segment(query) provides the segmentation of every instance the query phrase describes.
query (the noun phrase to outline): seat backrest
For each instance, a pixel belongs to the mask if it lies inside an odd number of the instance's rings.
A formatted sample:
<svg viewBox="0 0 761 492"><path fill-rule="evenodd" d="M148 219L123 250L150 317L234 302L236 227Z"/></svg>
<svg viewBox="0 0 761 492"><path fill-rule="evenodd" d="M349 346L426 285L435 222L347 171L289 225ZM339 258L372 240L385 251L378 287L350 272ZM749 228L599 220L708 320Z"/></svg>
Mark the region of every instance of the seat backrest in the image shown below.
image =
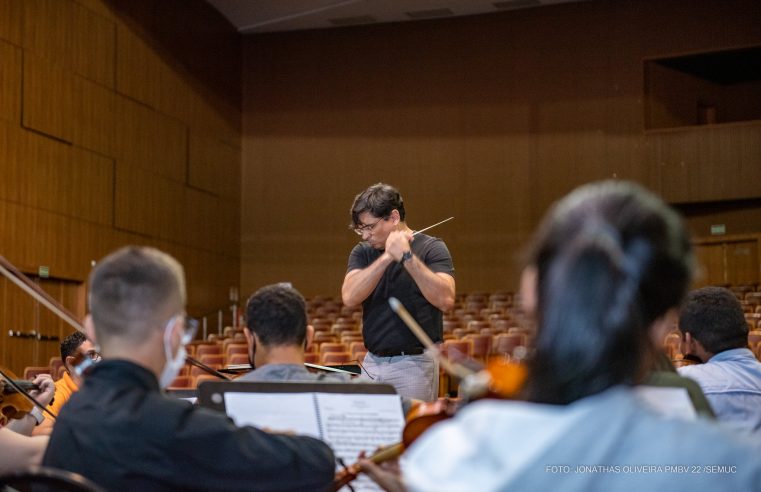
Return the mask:
<svg viewBox="0 0 761 492"><path fill-rule="evenodd" d="M42 374L51 374L51 368L47 366L28 366L24 368L23 379L30 380L34 379L37 375Z"/></svg>
<svg viewBox="0 0 761 492"><path fill-rule="evenodd" d="M323 365L336 364L342 364L350 362L352 359L351 353L347 352L327 352L322 355L322 359L321 361Z"/></svg>
<svg viewBox="0 0 761 492"><path fill-rule="evenodd" d="M347 346L343 343L324 343L320 345L319 352L321 355L327 352L348 352Z"/></svg>

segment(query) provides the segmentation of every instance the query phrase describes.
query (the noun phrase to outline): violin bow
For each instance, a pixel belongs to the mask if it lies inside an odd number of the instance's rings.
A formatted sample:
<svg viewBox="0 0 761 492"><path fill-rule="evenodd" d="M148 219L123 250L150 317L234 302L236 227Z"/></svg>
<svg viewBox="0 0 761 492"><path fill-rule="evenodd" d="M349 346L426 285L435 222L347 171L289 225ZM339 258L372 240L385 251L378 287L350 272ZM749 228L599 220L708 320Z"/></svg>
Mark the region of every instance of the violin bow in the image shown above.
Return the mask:
<svg viewBox="0 0 761 492"><path fill-rule="evenodd" d="M429 352L441 365L444 370L451 375L460 379L463 390L463 394L470 398L474 395L485 393L489 386L491 381L491 376L485 371L476 371L466 367L458 363L454 363L445 357L442 357L441 352L438 348L400 301L394 297L390 297L388 301L392 309L402 320L426 348Z"/></svg>
<svg viewBox="0 0 761 492"><path fill-rule="evenodd" d="M186 357L186 363L188 363L203 370L205 372L209 374L217 377L221 379L230 381L231 378L194 358L188 355Z"/></svg>
<svg viewBox="0 0 761 492"><path fill-rule="evenodd" d="M452 363L449 359L442 357L438 348L400 301L394 297L390 297L388 301L392 309L402 320L419 340L431 353L448 373L456 377L463 379L474 374L474 372L459 364Z"/></svg>

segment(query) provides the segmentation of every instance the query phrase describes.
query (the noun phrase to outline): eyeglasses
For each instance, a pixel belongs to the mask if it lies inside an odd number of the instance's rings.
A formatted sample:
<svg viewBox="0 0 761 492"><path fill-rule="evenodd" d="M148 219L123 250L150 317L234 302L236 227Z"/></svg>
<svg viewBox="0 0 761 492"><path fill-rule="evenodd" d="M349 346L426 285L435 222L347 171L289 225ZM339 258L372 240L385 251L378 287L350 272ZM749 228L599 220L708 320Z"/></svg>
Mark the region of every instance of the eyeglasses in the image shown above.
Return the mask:
<svg viewBox="0 0 761 492"><path fill-rule="evenodd" d="M353 230L357 235L361 236L365 233L372 233L377 225L382 221L386 220L388 218L386 217L378 219L375 223L370 224L365 224L354 228Z"/></svg>
<svg viewBox="0 0 761 492"><path fill-rule="evenodd" d="M84 355L90 358L91 361L96 363L101 361L102 357L101 356L96 350L92 349L87 351Z"/></svg>

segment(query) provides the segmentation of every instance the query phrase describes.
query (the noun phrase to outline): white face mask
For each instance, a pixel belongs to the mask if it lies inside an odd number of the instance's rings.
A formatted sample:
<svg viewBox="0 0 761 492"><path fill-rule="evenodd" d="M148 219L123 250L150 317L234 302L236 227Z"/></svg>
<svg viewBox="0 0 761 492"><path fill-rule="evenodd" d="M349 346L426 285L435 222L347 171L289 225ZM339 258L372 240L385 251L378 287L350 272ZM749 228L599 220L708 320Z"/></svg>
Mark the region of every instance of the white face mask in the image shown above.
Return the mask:
<svg viewBox="0 0 761 492"><path fill-rule="evenodd" d="M173 317L168 323L165 329L163 340L166 362L159 380L159 384L162 389L168 387L177 376L185 363L187 354L183 339L175 357L172 358L171 336L173 326L178 317Z"/></svg>

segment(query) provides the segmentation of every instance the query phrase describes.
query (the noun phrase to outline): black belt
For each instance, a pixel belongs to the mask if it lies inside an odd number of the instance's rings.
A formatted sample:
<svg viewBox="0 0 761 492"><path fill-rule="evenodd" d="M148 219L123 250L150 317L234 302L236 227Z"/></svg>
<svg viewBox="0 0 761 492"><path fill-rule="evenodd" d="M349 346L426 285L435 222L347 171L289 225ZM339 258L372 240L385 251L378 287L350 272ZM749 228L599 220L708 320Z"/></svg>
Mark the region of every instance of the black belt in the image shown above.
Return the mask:
<svg viewBox="0 0 761 492"><path fill-rule="evenodd" d="M416 348L396 350L372 351L373 355L381 357L389 357L411 355L419 355L424 353L425 349L421 347Z"/></svg>

